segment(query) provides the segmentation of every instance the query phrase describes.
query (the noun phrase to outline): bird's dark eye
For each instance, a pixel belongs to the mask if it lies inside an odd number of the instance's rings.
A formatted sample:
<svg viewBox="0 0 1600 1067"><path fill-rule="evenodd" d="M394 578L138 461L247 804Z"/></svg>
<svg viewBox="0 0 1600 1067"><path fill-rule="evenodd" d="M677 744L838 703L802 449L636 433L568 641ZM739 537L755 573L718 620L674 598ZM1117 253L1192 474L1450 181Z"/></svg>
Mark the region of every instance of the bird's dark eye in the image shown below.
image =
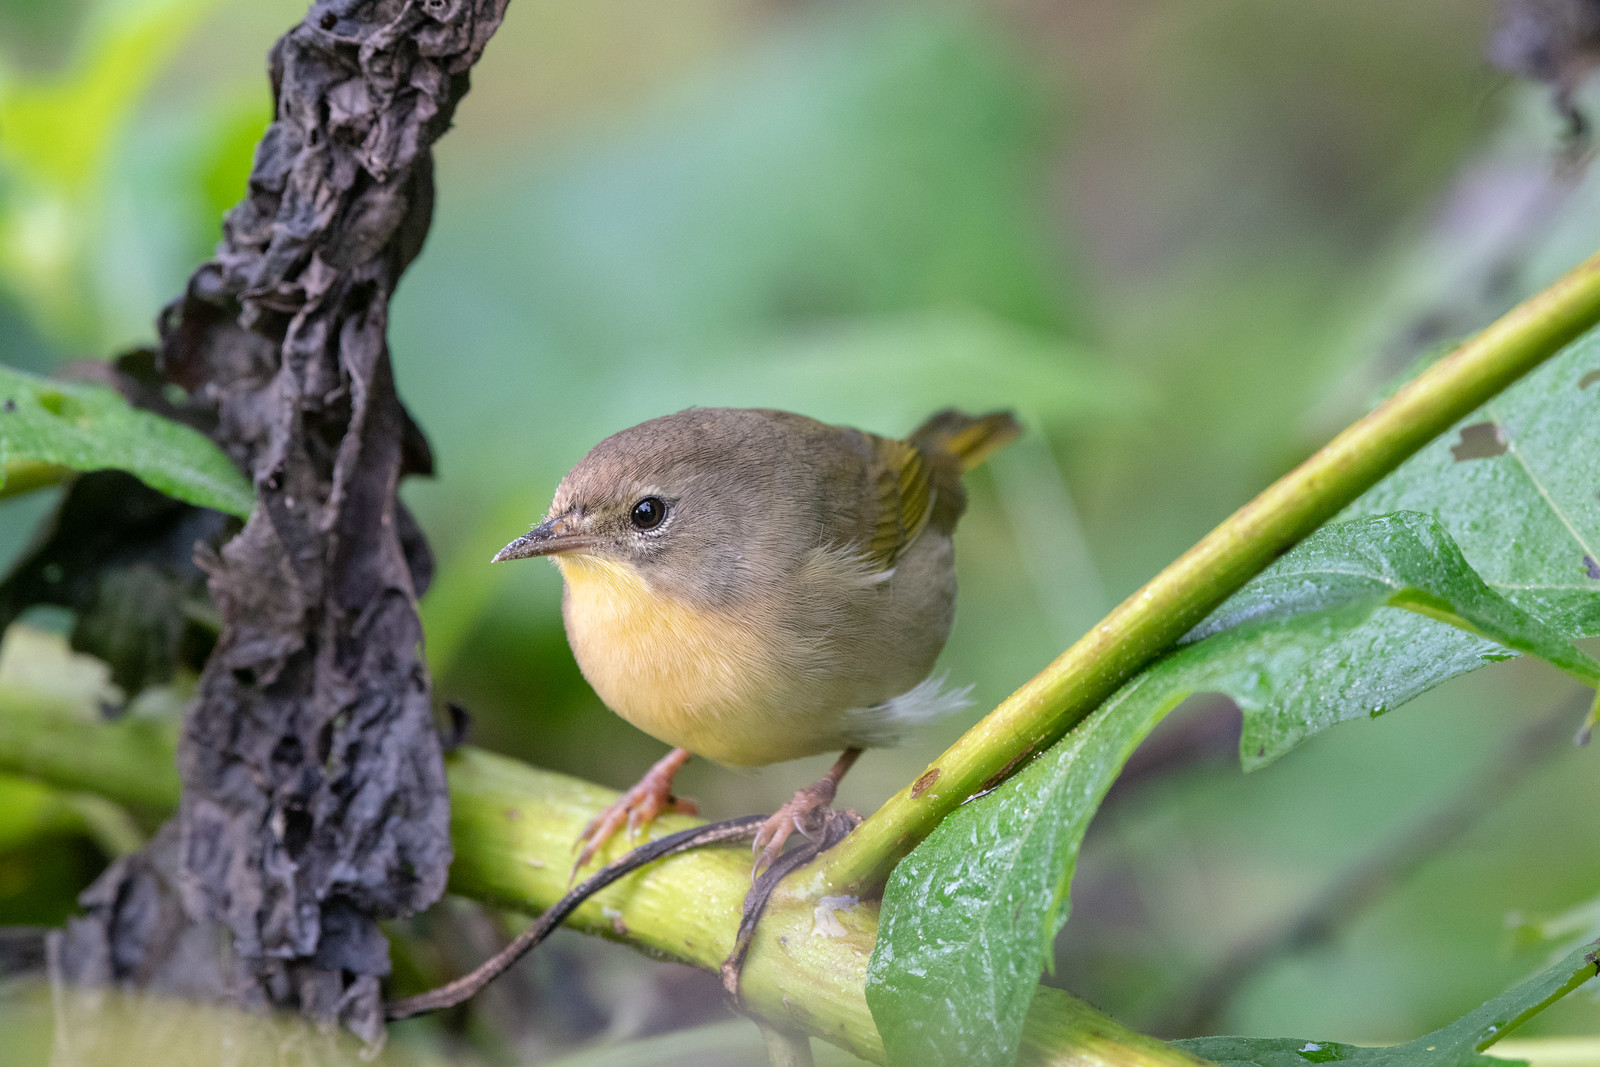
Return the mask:
<svg viewBox="0 0 1600 1067"><path fill-rule="evenodd" d="M634 504L630 517L631 523L638 530L645 531L653 529L660 525L667 513L667 506L660 498L652 496L641 499Z"/></svg>

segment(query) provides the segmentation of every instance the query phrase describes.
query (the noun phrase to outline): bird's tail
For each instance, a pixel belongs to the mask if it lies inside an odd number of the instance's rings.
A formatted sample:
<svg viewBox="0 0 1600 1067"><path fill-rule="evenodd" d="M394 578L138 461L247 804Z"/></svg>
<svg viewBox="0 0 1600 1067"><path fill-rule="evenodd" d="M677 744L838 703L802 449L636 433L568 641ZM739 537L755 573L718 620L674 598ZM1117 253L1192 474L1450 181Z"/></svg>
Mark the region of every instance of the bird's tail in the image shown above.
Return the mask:
<svg viewBox="0 0 1600 1067"><path fill-rule="evenodd" d="M909 436L909 442L925 452L950 455L958 460L963 471L971 470L979 465L993 453L1018 438L1023 428L1010 411L1002 411L971 417L952 408L940 411L930 417Z"/></svg>

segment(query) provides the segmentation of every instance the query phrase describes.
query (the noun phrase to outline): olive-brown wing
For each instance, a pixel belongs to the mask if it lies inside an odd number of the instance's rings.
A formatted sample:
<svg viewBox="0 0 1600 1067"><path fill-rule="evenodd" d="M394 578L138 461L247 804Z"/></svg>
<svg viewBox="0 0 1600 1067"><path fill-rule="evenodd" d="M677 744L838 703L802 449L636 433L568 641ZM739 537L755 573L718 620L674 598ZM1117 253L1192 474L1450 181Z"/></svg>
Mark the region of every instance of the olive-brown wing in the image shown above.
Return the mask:
<svg viewBox="0 0 1600 1067"><path fill-rule="evenodd" d="M873 436L867 478L875 513L870 516L871 534L867 549L868 560L876 570L890 569L928 524L936 494L933 476L926 457L917 447L905 441Z"/></svg>

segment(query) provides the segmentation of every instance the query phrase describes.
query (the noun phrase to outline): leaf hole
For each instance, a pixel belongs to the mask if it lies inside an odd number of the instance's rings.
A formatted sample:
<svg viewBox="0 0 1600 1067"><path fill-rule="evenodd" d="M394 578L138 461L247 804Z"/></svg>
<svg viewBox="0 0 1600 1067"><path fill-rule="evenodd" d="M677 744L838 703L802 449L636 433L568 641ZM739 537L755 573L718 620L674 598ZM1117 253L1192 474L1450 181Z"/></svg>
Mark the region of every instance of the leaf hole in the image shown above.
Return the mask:
<svg viewBox="0 0 1600 1067"><path fill-rule="evenodd" d="M282 764L295 769L303 762L304 756L303 744L293 735L282 737L275 746L271 756L272 762Z"/></svg>
<svg viewBox="0 0 1600 1067"><path fill-rule="evenodd" d="M331 770L331 759L333 748L333 727L331 723L325 723L318 732L316 736L316 761L327 770Z"/></svg>
<svg viewBox="0 0 1600 1067"><path fill-rule="evenodd" d="M1580 390L1586 389L1591 385L1600 380L1600 369L1590 371L1583 375L1578 384Z"/></svg>
<svg viewBox="0 0 1600 1067"><path fill-rule="evenodd" d="M1476 459L1491 458L1502 455L1507 451L1507 445L1498 425L1490 420L1465 427L1460 431L1458 443L1451 446L1452 455L1457 462Z"/></svg>
<svg viewBox="0 0 1600 1067"><path fill-rule="evenodd" d="M298 857L310 842L314 826L312 817L302 806L295 804L284 809L283 834L283 845L292 857Z"/></svg>

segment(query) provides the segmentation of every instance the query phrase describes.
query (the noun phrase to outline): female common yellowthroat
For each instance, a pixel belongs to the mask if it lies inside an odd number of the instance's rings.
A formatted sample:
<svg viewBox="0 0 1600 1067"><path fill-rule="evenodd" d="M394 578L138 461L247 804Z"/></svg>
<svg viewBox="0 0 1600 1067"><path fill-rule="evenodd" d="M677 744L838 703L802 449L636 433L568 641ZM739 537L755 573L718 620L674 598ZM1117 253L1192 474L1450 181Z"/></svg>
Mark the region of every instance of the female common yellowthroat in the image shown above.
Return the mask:
<svg viewBox="0 0 1600 1067"><path fill-rule="evenodd" d="M671 779L693 752L727 764L752 767L843 748L844 754L827 777L798 793L765 824L755 844L762 866L776 856L792 828L811 834L860 748L888 743L910 722L952 706L926 679L951 627L956 587L951 536L966 503L960 476L1021 432L1010 412L970 417L951 409L937 413L901 441L776 410L690 409L645 422L600 441L561 481L546 519L496 554L494 561L550 555L564 577L563 618L571 647L585 677L610 709L675 749L584 830L578 868L626 821L632 834L673 804Z"/></svg>

